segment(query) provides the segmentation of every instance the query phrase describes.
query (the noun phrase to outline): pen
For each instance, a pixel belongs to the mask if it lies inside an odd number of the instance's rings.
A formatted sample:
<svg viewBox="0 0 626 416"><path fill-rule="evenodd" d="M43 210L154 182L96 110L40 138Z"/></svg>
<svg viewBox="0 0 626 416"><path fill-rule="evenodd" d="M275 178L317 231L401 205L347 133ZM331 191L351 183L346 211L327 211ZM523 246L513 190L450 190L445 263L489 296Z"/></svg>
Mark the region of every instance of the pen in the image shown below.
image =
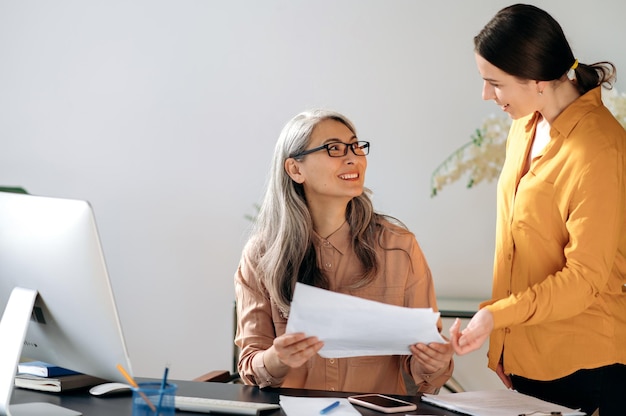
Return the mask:
<svg viewBox="0 0 626 416"><path fill-rule="evenodd" d="M332 410L340 405L340 401L336 401L324 408L318 413L322 414L326 414Z"/></svg>
<svg viewBox="0 0 626 416"><path fill-rule="evenodd" d="M161 386L159 394L159 399L157 407L157 415L159 415L160 414L163 397L165 388L167 384L167 380L169 369L169 363L165 368L161 384Z"/></svg>
<svg viewBox="0 0 626 416"><path fill-rule="evenodd" d="M153 412L156 412L156 409L154 405L150 400L145 394L143 391L139 390L139 387L135 381L126 371L120 364L117 364L117 368L119 372L123 375L131 386L138 390L138 392Z"/></svg>

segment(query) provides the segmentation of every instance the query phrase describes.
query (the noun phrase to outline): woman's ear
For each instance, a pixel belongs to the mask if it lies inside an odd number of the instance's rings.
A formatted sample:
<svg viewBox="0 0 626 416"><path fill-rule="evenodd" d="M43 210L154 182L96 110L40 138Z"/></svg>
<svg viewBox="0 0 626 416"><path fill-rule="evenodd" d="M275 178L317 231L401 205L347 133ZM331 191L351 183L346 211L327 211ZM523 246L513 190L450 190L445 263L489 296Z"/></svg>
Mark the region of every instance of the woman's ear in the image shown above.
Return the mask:
<svg viewBox="0 0 626 416"><path fill-rule="evenodd" d="M546 81L535 81L538 95L539 93L541 96L549 83Z"/></svg>
<svg viewBox="0 0 626 416"><path fill-rule="evenodd" d="M298 162L293 158L289 158L285 160L284 166L285 170L292 180L301 185L304 181L304 177L300 171L300 166Z"/></svg>

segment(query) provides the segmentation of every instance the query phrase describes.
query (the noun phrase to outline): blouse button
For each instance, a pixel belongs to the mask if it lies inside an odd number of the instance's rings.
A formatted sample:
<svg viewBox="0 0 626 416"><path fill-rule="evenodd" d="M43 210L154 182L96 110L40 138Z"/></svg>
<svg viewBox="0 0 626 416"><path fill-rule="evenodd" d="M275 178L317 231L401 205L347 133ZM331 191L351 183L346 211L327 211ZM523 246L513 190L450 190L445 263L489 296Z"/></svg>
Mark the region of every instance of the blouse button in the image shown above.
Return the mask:
<svg viewBox="0 0 626 416"><path fill-rule="evenodd" d="M335 360L334 359L330 359L329 362L330 364L334 364L335 362Z"/></svg>
<svg viewBox="0 0 626 416"><path fill-rule="evenodd" d="M511 329L507 327L506 329L505 327L505 333L509 334L511 330L509 330Z"/></svg>

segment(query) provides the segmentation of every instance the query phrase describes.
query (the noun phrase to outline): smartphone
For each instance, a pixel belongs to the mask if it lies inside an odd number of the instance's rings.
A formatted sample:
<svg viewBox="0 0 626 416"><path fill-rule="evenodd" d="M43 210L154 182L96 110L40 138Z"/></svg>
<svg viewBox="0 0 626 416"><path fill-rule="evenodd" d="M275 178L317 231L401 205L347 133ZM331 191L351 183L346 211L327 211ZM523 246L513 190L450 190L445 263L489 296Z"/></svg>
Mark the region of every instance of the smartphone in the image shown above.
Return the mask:
<svg viewBox="0 0 626 416"><path fill-rule="evenodd" d="M351 403L379 411L385 413L391 413L411 411L418 409L416 404L380 394L364 394L362 395L349 396L348 399Z"/></svg>

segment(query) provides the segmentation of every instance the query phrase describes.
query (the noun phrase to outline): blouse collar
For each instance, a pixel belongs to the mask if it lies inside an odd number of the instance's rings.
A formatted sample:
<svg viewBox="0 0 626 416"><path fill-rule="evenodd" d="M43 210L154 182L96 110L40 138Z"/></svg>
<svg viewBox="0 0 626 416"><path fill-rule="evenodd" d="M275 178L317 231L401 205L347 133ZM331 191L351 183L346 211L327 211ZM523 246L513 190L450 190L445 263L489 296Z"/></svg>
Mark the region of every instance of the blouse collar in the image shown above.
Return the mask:
<svg viewBox="0 0 626 416"><path fill-rule="evenodd" d="M326 243L328 243L342 254L346 254L345 253L348 249L350 245L351 239L350 225L349 225L348 221L344 221L344 223L334 232L326 238L321 237L317 232L313 231L312 240L313 238L313 244L318 247Z"/></svg>

